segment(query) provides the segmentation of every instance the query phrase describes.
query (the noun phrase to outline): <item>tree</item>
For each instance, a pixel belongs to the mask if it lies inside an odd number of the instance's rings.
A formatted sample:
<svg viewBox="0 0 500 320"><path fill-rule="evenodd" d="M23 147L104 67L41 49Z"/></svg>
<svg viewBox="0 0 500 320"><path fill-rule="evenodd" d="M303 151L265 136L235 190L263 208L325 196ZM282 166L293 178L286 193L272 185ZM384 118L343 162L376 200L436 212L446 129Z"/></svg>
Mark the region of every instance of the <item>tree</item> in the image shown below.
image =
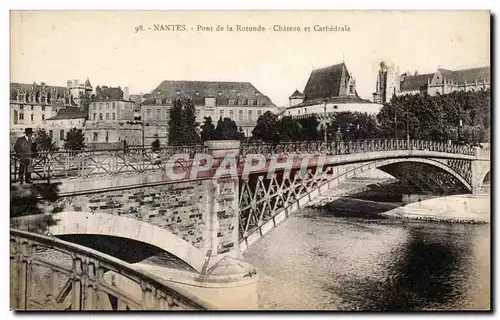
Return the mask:
<svg viewBox="0 0 500 320"><path fill-rule="evenodd" d="M277 124L278 122L277 115L276 115L269 111L267 111L257 119L257 124L252 132L253 138L261 140L267 142L279 142L279 136Z"/></svg>
<svg viewBox="0 0 500 320"><path fill-rule="evenodd" d="M52 137L48 135L48 134L45 129L38 129L35 134L36 135L35 142L37 146L37 150L42 151L48 151L55 150L58 148L57 147L56 143L52 141Z"/></svg>
<svg viewBox="0 0 500 320"><path fill-rule="evenodd" d="M394 138L397 134L401 139L406 136L407 126L411 138L428 140L445 141L450 140L454 142L462 141L472 143L478 139L482 142L488 140L488 132L490 128L491 91L489 89L472 92L456 91L448 94L432 96L426 95L409 95L393 97L390 103L384 105L377 117L381 131L381 136Z"/></svg>
<svg viewBox="0 0 500 320"><path fill-rule="evenodd" d="M67 132L66 138L64 144L64 148L67 150L83 150L85 147L85 138L83 133L81 129L72 128L71 130Z"/></svg>
<svg viewBox="0 0 500 320"><path fill-rule="evenodd" d="M238 130L238 128L235 122L229 118L223 118L225 119L219 118L218 122L214 132L213 139L218 140L240 140L244 138L244 134Z"/></svg>
<svg viewBox="0 0 500 320"><path fill-rule="evenodd" d="M176 145L178 146L196 144L200 142L200 137L197 131L198 125L196 121L196 110L193 103L190 99L175 99L173 105L170 111L170 118L168 123L169 127L168 138L168 143L171 145Z"/></svg>
<svg viewBox="0 0 500 320"><path fill-rule="evenodd" d="M314 114L312 116L305 118L304 118L297 120L299 124L301 127L301 134L302 140L319 140L323 137L318 130L319 124L319 122Z"/></svg>
<svg viewBox="0 0 500 320"><path fill-rule="evenodd" d="M331 135L338 131L339 127L342 134L349 130L351 139L372 139L376 138L379 134L379 128L377 122L376 117L368 114L359 112L344 111L342 112L334 112L334 119L330 123L328 128Z"/></svg>
<svg viewBox="0 0 500 320"><path fill-rule="evenodd" d="M277 127L279 135L279 141L292 141L301 140L301 128L299 124L296 120L289 116L286 116L281 118L278 122Z"/></svg>
<svg viewBox="0 0 500 320"><path fill-rule="evenodd" d="M210 117L204 117L204 122L202 126L201 127L201 142L203 142L212 139L213 135L214 135L215 127L212 121L212 118Z"/></svg>
<svg viewBox="0 0 500 320"><path fill-rule="evenodd" d="M168 123L168 145L179 145L179 142L182 136L182 105L178 99L174 100L172 108L170 110L170 115Z"/></svg>

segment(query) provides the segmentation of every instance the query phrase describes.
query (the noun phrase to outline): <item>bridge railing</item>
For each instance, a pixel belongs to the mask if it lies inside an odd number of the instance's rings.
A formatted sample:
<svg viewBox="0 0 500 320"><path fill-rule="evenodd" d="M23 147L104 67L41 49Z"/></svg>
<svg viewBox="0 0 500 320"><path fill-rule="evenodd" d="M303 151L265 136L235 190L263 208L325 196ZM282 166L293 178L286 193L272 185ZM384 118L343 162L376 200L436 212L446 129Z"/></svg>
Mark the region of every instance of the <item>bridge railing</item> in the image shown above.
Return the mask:
<svg viewBox="0 0 500 320"><path fill-rule="evenodd" d="M133 269L130 265L118 259L85 247L58 239L17 230L10 229L10 266L11 274L10 289L11 295L10 300L11 308L15 310L169 310L201 310L214 308L211 305L178 288L174 289L146 274Z"/></svg>
<svg viewBox="0 0 500 320"><path fill-rule="evenodd" d="M197 145L191 146L165 147L158 149L135 147L107 150L52 151L39 153L36 157L30 160L31 176L33 180L46 180L68 178L84 178L96 175L111 175L133 173L143 173L149 171L164 169L167 162L174 154L188 154L192 160L196 154L209 152L206 146ZM423 150L468 155L474 155L474 148L469 146L450 144L443 142L416 140L411 140L409 145L406 139L372 139L368 140L331 141L327 142L317 141L286 142L277 144L261 143L242 143L240 147L240 156L244 157L249 154L262 154L269 157L274 154L294 153L341 155L355 153L392 151L403 150ZM10 172L11 182L18 181L19 166L21 161L19 155L11 153Z"/></svg>
<svg viewBox="0 0 500 320"><path fill-rule="evenodd" d="M418 140L411 140L409 145L407 139L371 139L367 140L343 140L338 142L334 141L325 142L321 141L286 142L277 144L267 143L250 143L241 145L241 154L244 156L248 154L264 154L266 155L284 153L317 153L333 155L341 155L353 153L376 152L387 151L410 150L424 150L449 153L468 155L474 155L474 150L472 146L459 145L442 142Z"/></svg>
<svg viewBox="0 0 500 320"><path fill-rule="evenodd" d="M81 177L87 177L98 174L108 175L128 173L141 173L162 168L162 163L173 155L182 153L188 154L192 159L196 153L207 153L207 147L199 145L194 146L171 146L165 147L155 150L151 148L133 147L108 150L85 150L63 151L43 151L38 153L38 155L30 160L30 166L31 176L33 180L48 180L62 178ZM19 181L19 169L23 156L10 153L10 174L11 182ZM32 155L27 155L27 159Z"/></svg>

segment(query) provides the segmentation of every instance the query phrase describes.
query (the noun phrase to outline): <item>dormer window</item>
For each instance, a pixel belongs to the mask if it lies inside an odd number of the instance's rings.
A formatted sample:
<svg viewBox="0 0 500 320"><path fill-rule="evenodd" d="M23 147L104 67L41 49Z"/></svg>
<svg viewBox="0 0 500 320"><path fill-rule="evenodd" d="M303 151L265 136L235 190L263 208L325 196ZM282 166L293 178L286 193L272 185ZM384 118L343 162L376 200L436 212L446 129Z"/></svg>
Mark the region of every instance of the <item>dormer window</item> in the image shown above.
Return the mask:
<svg viewBox="0 0 500 320"><path fill-rule="evenodd" d="M156 100L156 104L160 105L162 101L161 102L162 99L161 98L157 98Z"/></svg>
<svg viewBox="0 0 500 320"><path fill-rule="evenodd" d="M177 95L180 95L180 91L178 89L176 92Z"/></svg>
<svg viewBox="0 0 500 320"><path fill-rule="evenodd" d="M222 92L220 90L218 93L219 96L222 96Z"/></svg>

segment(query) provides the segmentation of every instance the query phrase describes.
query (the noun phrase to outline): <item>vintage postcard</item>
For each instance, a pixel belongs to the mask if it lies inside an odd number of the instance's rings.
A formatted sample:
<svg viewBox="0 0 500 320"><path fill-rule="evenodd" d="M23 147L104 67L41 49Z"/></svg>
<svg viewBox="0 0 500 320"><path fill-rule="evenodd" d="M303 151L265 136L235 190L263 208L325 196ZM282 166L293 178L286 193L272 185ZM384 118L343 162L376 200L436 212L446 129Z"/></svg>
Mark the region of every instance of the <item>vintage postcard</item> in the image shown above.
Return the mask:
<svg viewBox="0 0 500 320"><path fill-rule="evenodd" d="M10 20L10 308L15 311L162 310L265 310L406 311L491 311L490 161L491 115L490 11L11 11Z"/></svg>

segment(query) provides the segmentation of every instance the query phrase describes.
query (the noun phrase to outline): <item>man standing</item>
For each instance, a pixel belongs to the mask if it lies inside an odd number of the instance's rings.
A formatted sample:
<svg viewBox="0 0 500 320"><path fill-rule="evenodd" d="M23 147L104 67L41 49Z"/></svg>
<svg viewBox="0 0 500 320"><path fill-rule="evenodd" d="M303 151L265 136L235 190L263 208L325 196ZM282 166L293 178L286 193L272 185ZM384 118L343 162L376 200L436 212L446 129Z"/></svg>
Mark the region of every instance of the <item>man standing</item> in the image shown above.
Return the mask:
<svg viewBox="0 0 500 320"><path fill-rule="evenodd" d="M31 162L32 158L36 153L36 145L33 144L32 138L33 132L32 128L25 128L25 136L18 138L14 146L14 148L16 155L19 159L19 168L18 175L21 185L24 181L27 183L31 183Z"/></svg>

